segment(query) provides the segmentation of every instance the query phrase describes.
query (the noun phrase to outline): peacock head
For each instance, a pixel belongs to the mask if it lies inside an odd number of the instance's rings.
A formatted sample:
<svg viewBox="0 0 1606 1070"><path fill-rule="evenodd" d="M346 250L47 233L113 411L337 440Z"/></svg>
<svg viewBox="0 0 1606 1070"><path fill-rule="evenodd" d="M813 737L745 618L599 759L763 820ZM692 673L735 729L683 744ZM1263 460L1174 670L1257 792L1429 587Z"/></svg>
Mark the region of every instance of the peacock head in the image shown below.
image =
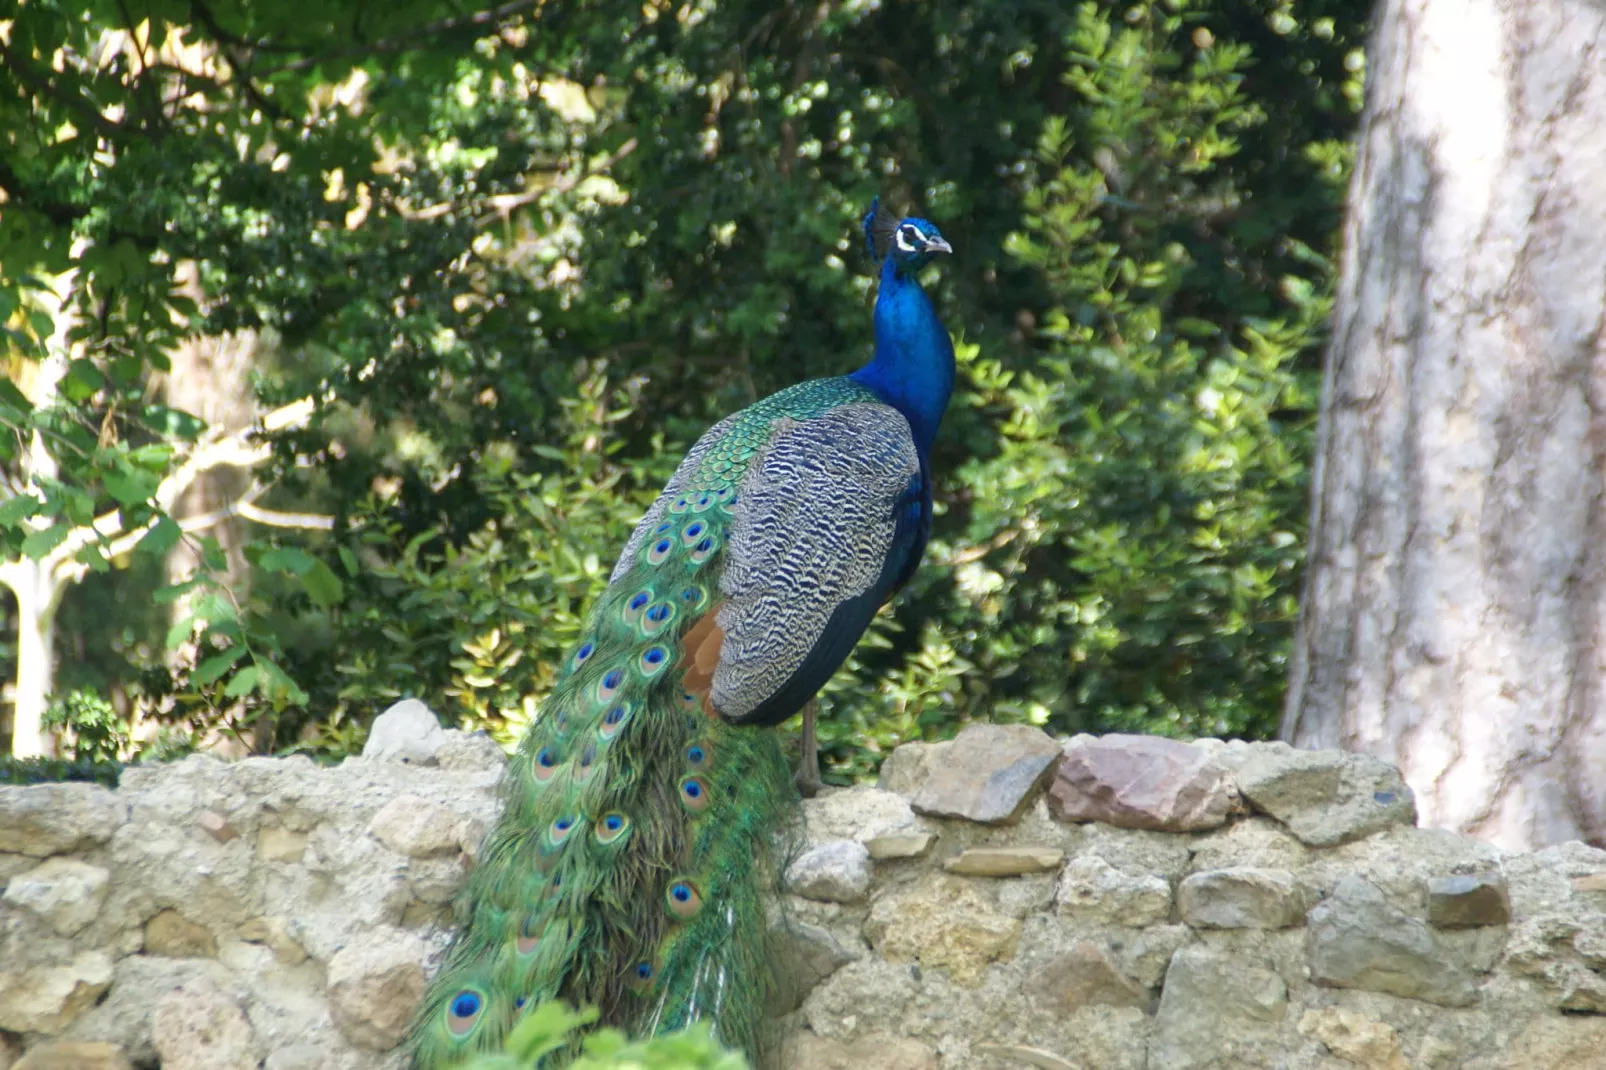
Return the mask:
<svg viewBox="0 0 1606 1070"><path fill-rule="evenodd" d="M889 258L901 275L919 271L934 255L951 253L953 249L931 222L912 216L900 218L881 208L878 197L865 216L862 224L870 257L878 262Z"/></svg>

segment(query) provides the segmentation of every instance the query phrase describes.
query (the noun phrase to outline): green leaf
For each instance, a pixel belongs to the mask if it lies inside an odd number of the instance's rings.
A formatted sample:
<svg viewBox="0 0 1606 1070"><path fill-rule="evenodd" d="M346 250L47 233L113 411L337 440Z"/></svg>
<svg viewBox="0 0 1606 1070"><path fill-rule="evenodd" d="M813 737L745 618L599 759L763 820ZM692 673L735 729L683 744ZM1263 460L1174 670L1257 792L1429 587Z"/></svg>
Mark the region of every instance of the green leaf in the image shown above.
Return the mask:
<svg viewBox="0 0 1606 1070"><path fill-rule="evenodd" d="M101 479L109 495L122 506L129 507L146 503L155 492L160 482L159 477L152 473L125 466L119 469L105 472Z"/></svg>
<svg viewBox="0 0 1606 1070"><path fill-rule="evenodd" d="M194 615L187 615L170 626L166 634L164 643L165 649L174 650L190 639L196 619Z"/></svg>
<svg viewBox="0 0 1606 1070"><path fill-rule="evenodd" d="M296 547L276 547L262 554L258 562L260 567L269 571L285 572L298 576L302 576L319 564L318 559Z"/></svg>
<svg viewBox="0 0 1606 1070"><path fill-rule="evenodd" d="M315 560L312 567L300 575L301 582L312 601L322 608L329 608L340 602L344 594L343 584L333 571L322 560Z"/></svg>
<svg viewBox="0 0 1606 1070"><path fill-rule="evenodd" d="M41 502L31 494L20 494L0 503L0 528L10 528L37 514L42 506Z"/></svg>
<svg viewBox="0 0 1606 1070"><path fill-rule="evenodd" d="M60 389L63 395L75 402L83 402L94 396L105 384L104 376L94 364L86 359L80 358L71 362L60 383Z"/></svg>
<svg viewBox="0 0 1606 1070"><path fill-rule="evenodd" d="M203 660L196 668L192 675L192 679L196 684L204 686L217 680L247 652L244 646L235 646Z"/></svg>
<svg viewBox="0 0 1606 1070"><path fill-rule="evenodd" d="M182 537L182 529L170 516L162 515L151 529L136 543L136 550L154 556L164 556Z"/></svg>
<svg viewBox="0 0 1606 1070"><path fill-rule="evenodd" d="M33 531L23 539L21 550L24 555L33 560L40 560L65 541L72 529L72 525L66 522L59 522L49 528Z"/></svg>
<svg viewBox="0 0 1606 1070"><path fill-rule="evenodd" d="M224 690L225 697L232 698L239 698L251 691L257 684L260 674L257 665L251 665L242 669L233 676Z"/></svg>

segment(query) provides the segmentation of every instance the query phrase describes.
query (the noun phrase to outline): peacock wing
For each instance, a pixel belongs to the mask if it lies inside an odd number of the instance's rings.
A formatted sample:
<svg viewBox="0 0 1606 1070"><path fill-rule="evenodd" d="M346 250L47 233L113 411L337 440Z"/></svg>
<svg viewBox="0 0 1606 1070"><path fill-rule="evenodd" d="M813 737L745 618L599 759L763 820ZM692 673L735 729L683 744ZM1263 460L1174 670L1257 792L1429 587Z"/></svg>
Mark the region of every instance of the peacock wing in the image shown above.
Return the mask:
<svg viewBox="0 0 1606 1070"><path fill-rule="evenodd" d="M707 704L732 723L775 724L797 711L839 667L892 587L918 542L923 486L918 454L906 419L893 408L874 401L859 401L801 419L780 418L742 477L728 533L720 585L721 601L703 644L688 634L688 650L694 656L717 641L717 659L705 656ZM689 671L687 689L698 692L699 674Z"/></svg>

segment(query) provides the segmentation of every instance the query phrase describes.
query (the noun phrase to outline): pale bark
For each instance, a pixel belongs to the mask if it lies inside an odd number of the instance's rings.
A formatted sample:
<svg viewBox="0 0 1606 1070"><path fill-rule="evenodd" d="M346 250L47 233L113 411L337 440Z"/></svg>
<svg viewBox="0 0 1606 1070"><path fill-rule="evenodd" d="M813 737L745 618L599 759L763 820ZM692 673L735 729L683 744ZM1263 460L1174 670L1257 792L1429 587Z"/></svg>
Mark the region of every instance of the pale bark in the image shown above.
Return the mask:
<svg viewBox="0 0 1606 1070"><path fill-rule="evenodd" d="M1579 838L1606 843L1606 487L1606 56L1603 6L1581 0L1384 0L1369 57L1369 94L1351 200L1315 471L1309 575L1282 734L1297 745L1361 749L1400 764L1417 796L1423 823L1469 832L1515 848Z"/></svg>

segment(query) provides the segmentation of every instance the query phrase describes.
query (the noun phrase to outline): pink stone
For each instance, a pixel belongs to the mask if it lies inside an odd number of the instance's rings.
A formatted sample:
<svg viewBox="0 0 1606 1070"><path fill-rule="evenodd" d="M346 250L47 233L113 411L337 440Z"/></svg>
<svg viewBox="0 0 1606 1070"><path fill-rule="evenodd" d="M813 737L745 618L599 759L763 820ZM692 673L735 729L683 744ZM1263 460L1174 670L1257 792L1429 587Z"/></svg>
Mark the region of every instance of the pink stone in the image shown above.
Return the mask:
<svg viewBox="0 0 1606 1070"><path fill-rule="evenodd" d="M1049 788L1049 806L1054 816L1069 822L1101 822L1124 828L1182 832L1220 827L1238 807L1237 793L1227 773L1202 748L1160 737L1116 734L1074 742L1068 746Z"/></svg>

